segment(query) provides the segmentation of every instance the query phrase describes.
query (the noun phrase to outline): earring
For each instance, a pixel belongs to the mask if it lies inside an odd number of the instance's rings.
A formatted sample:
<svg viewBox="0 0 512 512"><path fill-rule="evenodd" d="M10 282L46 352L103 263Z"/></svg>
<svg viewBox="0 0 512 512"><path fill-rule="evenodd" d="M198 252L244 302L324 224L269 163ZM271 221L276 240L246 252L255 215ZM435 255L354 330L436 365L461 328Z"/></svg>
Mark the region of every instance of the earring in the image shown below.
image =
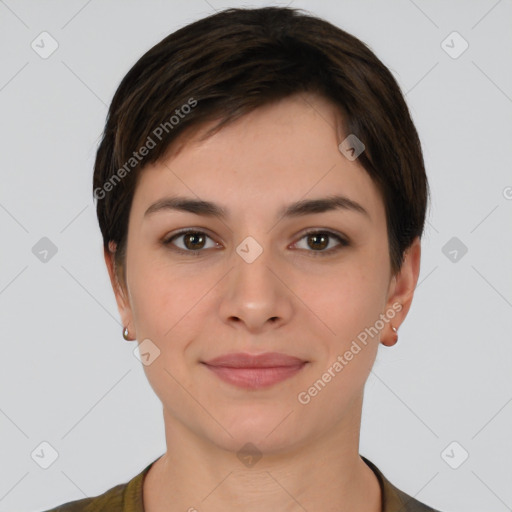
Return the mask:
<svg viewBox="0 0 512 512"><path fill-rule="evenodd" d="M384 342L382 343L386 346L392 346L396 344L398 340L398 337L397 328L391 325L391 327L394 333L394 340L390 342Z"/></svg>
<svg viewBox="0 0 512 512"><path fill-rule="evenodd" d="M130 340L129 335L128 327L125 327L122 334L123 334L123 338L127 341L131 341L133 340Z"/></svg>

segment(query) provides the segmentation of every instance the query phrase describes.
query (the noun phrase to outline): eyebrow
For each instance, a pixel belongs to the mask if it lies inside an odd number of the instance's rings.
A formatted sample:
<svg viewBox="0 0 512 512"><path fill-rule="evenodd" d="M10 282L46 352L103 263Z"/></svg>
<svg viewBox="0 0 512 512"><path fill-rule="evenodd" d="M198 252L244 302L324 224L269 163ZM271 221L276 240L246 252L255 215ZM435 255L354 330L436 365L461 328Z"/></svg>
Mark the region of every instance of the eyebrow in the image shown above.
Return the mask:
<svg viewBox="0 0 512 512"><path fill-rule="evenodd" d="M371 220L370 214L361 204L343 195L333 195L323 198L302 200L283 207L277 214L278 217L292 218L331 211L338 210L342 210L351 211L362 214ZM229 216L229 211L217 204L209 201L195 199L182 196L177 196L173 197L165 197L152 204L145 212L144 217L146 217L157 212L172 210L177 211L182 211L204 216L225 219Z"/></svg>

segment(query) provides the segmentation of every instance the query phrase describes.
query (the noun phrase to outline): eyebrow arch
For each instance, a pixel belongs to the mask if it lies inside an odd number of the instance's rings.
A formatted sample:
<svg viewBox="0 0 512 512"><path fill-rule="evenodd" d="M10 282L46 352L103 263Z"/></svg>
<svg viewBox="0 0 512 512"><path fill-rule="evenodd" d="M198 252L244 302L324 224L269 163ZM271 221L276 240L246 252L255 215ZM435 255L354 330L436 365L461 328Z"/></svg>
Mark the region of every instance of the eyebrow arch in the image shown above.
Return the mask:
<svg viewBox="0 0 512 512"><path fill-rule="evenodd" d="M336 210L344 210L351 211L362 214L371 220L371 218L367 210L360 204L343 195L333 195L323 198L302 200L283 207L278 213L277 217L293 218ZM199 200L181 196L166 197L157 201L146 210L144 217L160 211L174 210L187 212L209 217L213 217L221 219L225 219L229 216L229 212L224 208L217 204L209 201Z"/></svg>

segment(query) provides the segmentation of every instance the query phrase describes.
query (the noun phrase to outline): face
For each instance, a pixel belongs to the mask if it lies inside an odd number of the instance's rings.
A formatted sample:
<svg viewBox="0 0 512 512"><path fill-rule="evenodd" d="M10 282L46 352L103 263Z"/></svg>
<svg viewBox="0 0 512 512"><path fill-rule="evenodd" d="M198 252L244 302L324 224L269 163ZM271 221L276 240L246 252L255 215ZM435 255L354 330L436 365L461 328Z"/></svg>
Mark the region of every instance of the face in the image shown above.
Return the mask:
<svg viewBox="0 0 512 512"><path fill-rule="evenodd" d="M419 240L414 243L398 276L391 276L384 203L375 185L360 164L345 157L337 147L346 136L337 134L335 109L326 100L312 96L293 96L247 115L204 141L188 140L181 150L144 169L136 189L129 220L126 260L126 288L114 288L123 323L147 350L150 364L143 366L149 381L163 405L166 428L190 432L215 445L235 451L249 441L268 453L298 447L333 432L358 432L363 389L380 343L392 338L391 324L398 327L407 314L419 272ZM283 380L250 389L225 380L204 363L217 356L237 352L256 354L275 351L307 362ZM173 208L162 200L179 197L214 203L226 216L213 215L211 211ZM324 207L306 208L308 201L324 199L342 195L347 201ZM115 284L111 255L105 254L111 278Z"/></svg>

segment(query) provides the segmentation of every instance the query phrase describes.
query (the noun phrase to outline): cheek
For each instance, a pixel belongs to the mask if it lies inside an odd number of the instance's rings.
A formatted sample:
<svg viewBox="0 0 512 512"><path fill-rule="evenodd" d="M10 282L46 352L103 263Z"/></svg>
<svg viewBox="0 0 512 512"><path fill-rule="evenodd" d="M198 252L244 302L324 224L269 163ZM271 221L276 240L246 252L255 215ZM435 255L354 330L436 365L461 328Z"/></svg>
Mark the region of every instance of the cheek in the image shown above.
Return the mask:
<svg viewBox="0 0 512 512"><path fill-rule="evenodd" d="M319 282L317 287L302 288L304 294L314 310L336 334L344 338L348 335L354 335L354 330L364 328L369 322L373 323L380 312L382 304L382 279L377 268L365 265L361 263L345 266Z"/></svg>
<svg viewBox="0 0 512 512"><path fill-rule="evenodd" d="M363 386L372 368L380 342L380 330L375 326L382 312L382 278L377 267L373 267L362 264L354 264L339 272L324 284L324 293L317 292L316 306L312 307L330 329L323 329L324 335L317 341L324 346L323 353L320 357L319 371L329 370L337 375L329 386L331 391L323 396L328 397L340 407L346 406L345 400L350 400L350 394ZM322 378L321 374L316 377Z"/></svg>
<svg viewBox="0 0 512 512"><path fill-rule="evenodd" d="M378 283L372 274L365 269L354 266L351 270L339 275L337 284L330 281L325 294L330 300L322 299L323 309L319 308L321 317L333 332L326 331L319 341L324 345L323 354L319 356L319 363L315 377L324 382L329 382L327 392L322 392L322 398L319 402L331 404L334 410L329 413L335 417L338 411L346 410L355 395L361 391L375 361L380 339L380 331L374 327L381 313L382 301Z"/></svg>
<svg viewBox="0 0 512 512"><path fill-rule="evenodd" d="M207 299L212 296L207 294L218 280L217 276L210 276L205 272L195 272L191 273L189 269L184 270L171 265L154 260L141 266L134 272L131 288L131 300L133 316L139 342L148 337L158 346L167 361L178 361L177 354L186 350L187 346L195 336L205 329L205 325L212 315L212 303Z"/></svg>
<svg viewBox="0 0 512 512"><path fill-rule="evenodd" d="M182 281L176 277L176 272L153 259L148 254L147 258L134 259L132 263L130 285L132 311L137 330L137 335L157 340L164 340L166 334L179 320L183 315L184 304L189 303L188 296L192 294L189 287L185 286Z"/></svg>

